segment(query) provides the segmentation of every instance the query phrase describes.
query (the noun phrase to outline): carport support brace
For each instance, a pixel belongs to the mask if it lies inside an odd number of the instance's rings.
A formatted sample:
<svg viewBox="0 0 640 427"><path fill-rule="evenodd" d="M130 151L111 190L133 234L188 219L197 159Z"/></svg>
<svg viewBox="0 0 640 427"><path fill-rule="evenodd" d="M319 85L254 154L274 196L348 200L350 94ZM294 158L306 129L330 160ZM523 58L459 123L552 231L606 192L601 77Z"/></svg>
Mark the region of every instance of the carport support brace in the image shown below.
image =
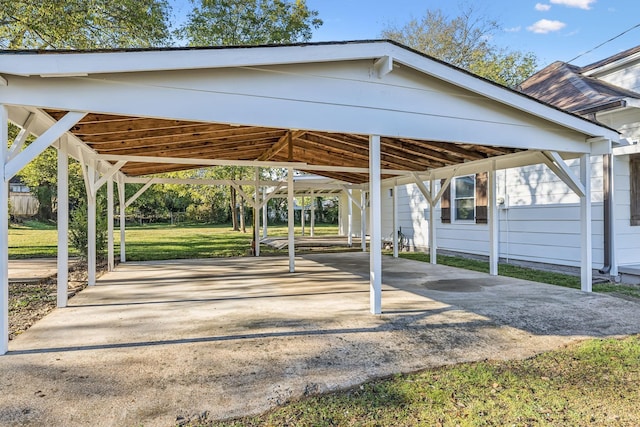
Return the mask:
<svg viewBox="0 0 640 427"><path fill-rule="evenodd" d="M119 214L120 242L120 263L126 263L126 242L125 237L126 231L126 217L125 210L126 206L125 197L125 183L123 179L119 179L117 183L118 187Z"/></svg>
<svg viewBox="0 0 640 427"><path fill-rule="evenodd" d="M87 234L87 252L88 286L94 286L96 283L96 195L93 188L89 188L87 194L87 219L88 223ZM96 172L93 160L88 166L87 171L89 179L93 184L96 180Z"/></svg>
<svg viewBox="0 0 640 427"><path fill-rule="evenodd" d="M311 191L311 195L310 214L310 237L314 237L315 233L315 204L314 191Z"/></svg>
<svg viewBox="0 0 640 427"><path fill-rule="evenodd" d="M381 314L381 294L382 262L381 203L381 160L380 135L371 135L369 138L369 194L371 218L370 231L371 236L370 243L370 310L372 314Z"/></svg>
<svg viewBox="0 0 640 427"><path fill-rule="evenodd" d="M260 172L260 168L256 166L255 171L255 202L253 214L254 216L254 234L253 238L254 242L254 255L259 258L260 255L260 222L259 218L260 210L260 195L259 188Z"/></svg>
<svg viewBox="0 0 640 427"><path fill-rule="evenodd" d="M295 251L294 228L294 190L293 169L288 167L287 175L288 209L288 243L289 265L289 272L294 273L295 271Z"/></svg>
<svg viewBox="0 0 640 427"><path fill-rule="evenodd" d="M364 189L361 189L361 203L360 207L361 211L361 248L363 252L366 252L366 230L367 226L366 221L366 193Z"/></svg>
<svg viewBox="0 0 640 427"><path fill-rule="evenodd" d="M428 240L430 263L433 265L437 265L437 232L435 211L438 200L434 198L429 205L429 213ZM432 176L430 179L430 191L432 195L436 195L436 181Z"/></svg>
<svg viewBox="0 0 640 427"><path fill-rule="evenodd" d="M115 266L114 259L114 198L113 179L109 178L106 182L107 190L107 223L108 229L107 233L108 243L107 245L108 249L108 271L113 271Z"/></svg>
<svg viewBox="0 0 640 427"><path fill-rule="evenodd" d="M352 190L348 188L347 201L347 208L348 216L347 233L348 247L351 248L353 244L353 201Z"/></svg>
<svg viewBox="0 0 640 427"><path fill-rule="evenodd" d="M591 203L590 154L583 154L580 158L580 180L584 188L584 194L580 198L581 228L581 290L587 292L592 292L592 216Z"/></svg>
<svg viewBox="0 0 640 427"><path fill-rule="evenodd" d="M66 307L68 302L68 232L69 214L68 181L68 153L66 137L63 136L59 141L59 145L57 153L57 176L58 180L57 187L57 202L58 206L57 219L58 244L57 253L57 307L62 308Z"/></svg>
<svg viewBox="0 0 640 427"><path fill-rule="evenodd" d="M6 354L8 350L8 300L9 296L8 291L8 230L9 184L5 176L8 151L8 112L7 108L4 104L0 104L0 355Z"/></svg>
<svg viewBox="0 0 640 427"><path fill-rule="evenodd" d="M498 264L499 258L498 243L499 239L498 232L498 219L496 213L496 180L495 161L492 161L492 165L491 169L488 173L488 213L490 254L489 258L490 264L490 275L494 276L498 276Z"/></svg>
<svg viewBox="0 0 640 427"><path fill-rule="evenodd" d="M265 203L262 209L262 235L265 240L268 236L268 205L269 204ZM263 189L263 199L261 200L266 200L267 198L267 190L265 186Z"/></svg>
<svg viewBox="0 0 640 427"><path fill-rule="evenodd" d="M398 258L398 235L399 231L398 214L397 179L392 187L393 221L392 239L393 251L393 257Z"/></svg>

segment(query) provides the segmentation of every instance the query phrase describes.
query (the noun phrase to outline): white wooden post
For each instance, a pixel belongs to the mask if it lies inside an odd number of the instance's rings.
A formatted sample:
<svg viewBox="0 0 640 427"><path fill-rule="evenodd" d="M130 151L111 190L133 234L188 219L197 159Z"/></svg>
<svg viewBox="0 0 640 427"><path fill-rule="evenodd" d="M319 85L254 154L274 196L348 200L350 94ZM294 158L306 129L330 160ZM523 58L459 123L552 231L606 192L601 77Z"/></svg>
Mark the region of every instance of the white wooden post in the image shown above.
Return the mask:
<svg viewBox="0 0 640 427"><path fill-rule="evenodd" d="M580 158L580 179L584 187L584 195L580 199L581 227L581 290L587 292L592 292L592 222L591 199L590 154L583 154Z"/></svg>
<svg viewBox="0 0 640 427"><path fill-rule="evenodd" d="M58 235L57 258L57 307L62 308L67 306L68 300L68 233L69 213L68 180L68 151L66 137L60 138L57 154L57 228Z"/></svg>
<svg viewBox="0 0 640 427"><path fill-rule="evenodd" d="M311 191L311 195L310 216L310 237L314 237L315 233L315 202L314 193L315 192Z"/></svg>
<svg viewBox="0 0 640 427"><path fill-rule="evenodd" d="M268 237L268 203L265 203L262 210L262 234L265 239ZM263 189L263 200L266 200L267 196L267 191L266 187L264 188Z"/></svg>
<svg viewBox="0 0 640 427"><path fill-rule="evenodd" d="M392 188L393 219L392 223L393 223L392 237L393 253L393 257L397 258L399 250L398 246L399 242L398 237L399 224L398 217L398 209L397 186L395 182Z"/></svg>
<svg viewBox="0 0 640 427"><path fill-rule="evenodd" d="M8 270L9 266L8 255L9 195L9 180L5 179L6 165L8 158L8 113L7 108L4 104L0 104L0 355L6 354L8 350L9 324L9 306L8 301L9 297L8 286Z"/></svg>
<svg viewBox="0 0 640 427"><path fill-rule="evenodd" d="M604 230L605 233L610 232L610 257L611 265L610 276L615 277L619 275L617 259L616 241L617 241L616 209L615 192L615 170L616 156L609 154L609 184L610 188L609 195L609 204L605 208L609 208L610 230Z"/></svg>
<svg viewBox="0 0 640 427"><path fill-rule="evenodd" d="M259 186L260 173L258 166L255 169L255 190L254 223L254 234L253 238L255 243L255 255L256 257L260 256L260 220L259 216L260 214L259 201L260 203Z"/></svg>
<svg viewBox="0 0 640 427"><path fill-rule="evenodd" d="M361 189L361 244L362 251L366 253L366 198L366 194L364 190L365 189Z"/></svg>
<svg viewBox="0 0 640 427"><path fill-rule="evenodd" d="M382 243L381 226L381 178L380 171L381 165L380 136L376 135L369 136L369 181L371 222L370 233L370 308L371 314L381 314L382 257L381 248Z"/></svg>
<svg viewBox="0 0 640 427"><path fill-rule="evenodd" d="M429 233L428 237L429 243L429 247L430 263L437 266L437 246L436 217L435 213L437 201L434 196L429 204ZM430 191L432 195L436 194L435 188L436 182L433 178L430 181Z"/></svg>
<svg viewBox="0 0 640 427"><path fill-rule="evenodd" d="M126 207L125 182L122 180L118 180L118 188L119 208L120 222L119 226L120 230L120 262L125 264L126 260L126 243L125 238L126 220L126 216L125 211Z"/></svg>
<svg viewBox="0 0 640 427"><path fill-rule="evenodd" d="M294 192L293 169L288 167L288 176L287 178L288 182L287 186L288 194L288 243L289 265L289 270L291 273L295 272L295 251L294 228Z"/></svg>
<svg viewBox="0 0 640 427"><path fill-rule="evenodd" d="M352 193L352 189L349 189L347 196L348 218L347 231L348 242L348 246L351 248L353 244L353 208Z"/></svg>
<svg viewBox="0 0 640 427"><path fill-rule="evenodd" d="M96 195L92 185L87 194L87 219L88 223L87 234L87 257L88 279L88 286L94 286L96 283ZM95 183L96 179L96 171L92 161L88 166L88 177L91 183Z"/></svg>
<svg viewBox="0 0 640 427"><path fill-rule="evenodd" d="M304 236L305 234L305 199L304 195L301 199L301 235Z"/></svg>
<svg viewBox="0 0 640 427"><path fill-rule="evenodd" d="M114 257L114 202L113 179L109 178L106 182L107 190L107 223L108 229L107 233L108 237L108 271L113 271L115 266Z"/></svg>
<svg viewBox="0 0 640 427"><path fill-rule="evenodd" d="M499 238L498 233L499 229L496 205L496 180L495 161L493 161L491 169L488 173L488 202L488 209L489 243L489 247L490 275L494 276L498 276L498 265L499 257L498 244Z"/></svg>

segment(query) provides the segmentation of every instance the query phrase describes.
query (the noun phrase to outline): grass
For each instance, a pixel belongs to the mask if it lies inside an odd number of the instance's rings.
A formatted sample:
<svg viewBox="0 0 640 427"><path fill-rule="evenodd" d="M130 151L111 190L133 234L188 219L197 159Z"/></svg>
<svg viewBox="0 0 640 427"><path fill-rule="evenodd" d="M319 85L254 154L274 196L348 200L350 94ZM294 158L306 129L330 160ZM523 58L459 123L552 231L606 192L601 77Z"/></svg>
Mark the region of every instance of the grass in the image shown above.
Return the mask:
<svg viewBox="0 0 640 427"><path fill-rule="evenodd" d="M251 228L247 228L247 233L234 232L229 225L209 225L195 224L174 226L167 224L156 224L158 225L130 226L126 227L126 245L127 259L133 261L243 256L249 254L252 239ZM44 257L55 257L57 253L57 231L55 225L34 222L26 222L22 225L12 225L9 231L9 256L13 259ZM317 224L315 228L315 236L337 235L337 225ZM281 225L268 227L269 236L286 236L288 227ZM119 233L116 229L115 238L115 251L119 254ZM297 236L302 234L299 226L294 229ZM78 255L75 251L71 250L71 255ZM308 236L309 227L305 229Z"/></svg>
<svg viewBox="0 0 640 427"><path fill-rule="evenodd" d="M416 374L400 375L364 384L346 391L317 396L291 403L260 416L207 424L211 426L483 426L513 425L518 426L560 426L599 425L640 426L640 412L636 409L640 398L640 337L633 336L621 339L590 340L558 351L548 352L526 360L472 363L427 370Z"/></svg>
<svg viewBox="0 0 640 427"><path fill-rule="evenodd" d="M55 224L44 223L35 221L27 221L22 224L17 225L13 224L9 227L8 235L9 247L9 257L13 259L17 259L47 257L55 257L57 254L57 230ZM70 248L70 253L73 257L78 254Z"/></svg>
<svg viewBox="0 0 640 427"><path fill-rule="evenodd" d="M566 274L539 270L507 264L500 264L498 267L499 275L560 286L577 289L581 289L580 277ZM438 255L438 263L444 265L482 272L489 273L489 263L485 261L476 260L458 257ZM597 283L593 285L593 292L610 293L640 298L640 288L632 286L628 286L608 283ZM425 262L429 262L429 254L414 252L405 253L398 254L402 258Z"/></svg>

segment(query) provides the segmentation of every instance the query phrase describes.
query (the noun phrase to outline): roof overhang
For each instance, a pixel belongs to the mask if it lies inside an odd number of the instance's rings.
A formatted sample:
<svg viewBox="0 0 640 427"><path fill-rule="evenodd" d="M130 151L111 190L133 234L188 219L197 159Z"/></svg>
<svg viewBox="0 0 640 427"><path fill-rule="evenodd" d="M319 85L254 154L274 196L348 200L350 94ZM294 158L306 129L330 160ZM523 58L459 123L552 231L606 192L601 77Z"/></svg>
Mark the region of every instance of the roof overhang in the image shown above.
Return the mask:
<svg viewBox="0 0 640 427"><path fill-rule="evenodd" d="M556 109L513 91L388 41L371 41L240 48L174 49L98 52L1 52L0 72L7 85L0 85L0 102L10 106L10 119L22 126L30 113L38 116L38 123L29 130L39 135L69 110L89 113L67 133L77 155L103 163L105 167L123 161L122 173L134 176L219 164L235 164L282 167L287 165L347 182L362 183L368 180L368 136L382 136L382 174L387 178L419 172L426 173L463 164L485 165L487 159L513 155L525 150L561 152L568 156L611 149L599 141L617 141L618 135L614 130Z"/></svg>

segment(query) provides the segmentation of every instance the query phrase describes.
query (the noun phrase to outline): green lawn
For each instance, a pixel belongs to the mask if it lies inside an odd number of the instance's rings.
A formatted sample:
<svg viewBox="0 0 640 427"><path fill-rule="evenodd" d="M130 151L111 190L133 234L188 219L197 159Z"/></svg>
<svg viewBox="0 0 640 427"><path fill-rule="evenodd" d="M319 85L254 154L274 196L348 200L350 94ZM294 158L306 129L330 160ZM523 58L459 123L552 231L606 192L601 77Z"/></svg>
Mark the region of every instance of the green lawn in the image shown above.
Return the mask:
<svg viewBox="0 0 640 427"><path fill-rule="evenodd" d="M640 381L640 337L633 336L623 339L590 340L558 351L548 352L527 360L505 361L490 361L444 367L367 383L346 391L313 397L287 404L264 415L217 423L205 424L212 426L471 426L640 426L640 389L637 385Z"/></svg>
<svg viewBox="0 0 640 427"><path fill-rule="evenodd" d="M200 224L172 226L167 224L131 226L126 227L127 259L133 261L171 259L242 256L250 252L252 236L250 227L246 233L232 231L231 225L204 225ZM12 225L9 230L9 255L11 259L41 257L55 257L57 253L57 232L55 226L34 222L28 222L23 225ZM315 228L315 236L337 235L338 230L336 225L317 224ZM268 227L269 236L287 236L287 227L282 225ZM115 232L115 251L119 254L119 230ZM295 232L297 236L301 235L301 227L297 226ZM310 228L306 226L305 232L307 236ZM70 255L78 255L72 249Z"/></svg>
<svg viewBox="0 0 640 427"><path fill-rule="evenodd" d="M47 224L34 221L28 221L21 225L16 225L12 224L9 228L8 236L9 246L9 257L12 259L19 259L39 257L55 257L57 253L57 230L55 225ZM70 249L71 255L77 255L77 253Z"/></svg>

